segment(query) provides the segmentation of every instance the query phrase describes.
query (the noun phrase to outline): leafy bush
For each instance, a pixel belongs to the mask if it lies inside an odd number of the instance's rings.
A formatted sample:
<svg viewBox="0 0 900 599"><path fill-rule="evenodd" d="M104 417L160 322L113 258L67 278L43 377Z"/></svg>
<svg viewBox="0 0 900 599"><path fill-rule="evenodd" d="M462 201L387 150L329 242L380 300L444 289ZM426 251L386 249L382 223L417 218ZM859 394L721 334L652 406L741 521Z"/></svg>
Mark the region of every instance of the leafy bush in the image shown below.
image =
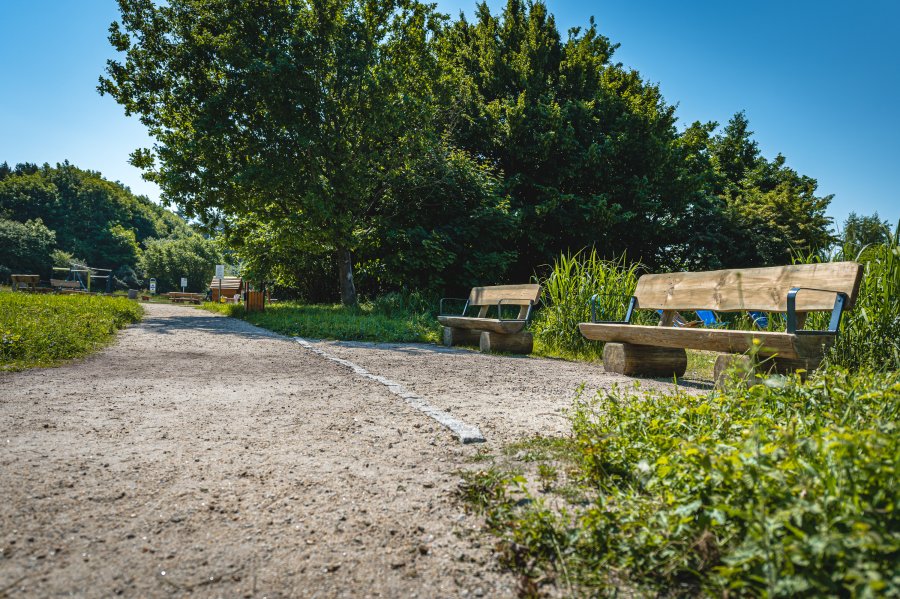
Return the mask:
<svg viewBox="0 0 900 599"><path fill-rule="evenodd" d="M187 292L200 292L206 290L215 273L215 265L223 262L223 255L214 243L197 235L193 235L174 239L153 239L146 242L146 248L141 259L141 266L147 278L155 278L157 282L157 292L181 291L180 278L185 276L188 280Z"/></svg>
<svg viewBox="0 0 900 599"><path fill-rule="evenodd" d="M137 303L123 298L71 295L60 296L19 293L0 293L0 370L14 370L35 366L47 366L63 360L82 356L96 349L111 339L116 330L141 319L142 309Z"/></svg>
<svg viewBox="0 0 900 599"><path fill-rule="evenodd" d="M844 317L841 332L828 356L829 362L854 369L865 368L900 370L900 225L888 244L868 246L856 258L866 266L855 308Z"/></svg>
<svg viewBox="0 0 900 599"><path fill-rule="evenodd" d="M617 390L576 402L568 466L579 487L578 501L550 502L534 495L525 479L509 477L497 491L498 473L491 471L492 489L480 492L492 530L502 538L507 562L532 581L557 574L589 593L626 586L641 594L689 594L787 596L897 596L900 592L900 530L898 472L900 465L900 374L854 374L834 368L805 384L798 378L771 378L766 385L740 386L706 396L651 393L636 396Z"/></svg>
<svg viewBox="0 0 900 599"><path fill-rule="evenodd" d="M10 220L0 219L0 265L5 267L4 272L9 271L3 282L8 278L8 274L38 274L45 277L49 275L52 262L51 253L56 241L55 233L46 227L39 218L22 223Z"/></svg>
<svg viewBox="0 0 900 599"><path fill-rule="evenodd" d="M599 294L597 306L598 314L607 320L624 320L629 298L634 292L640 268L638 264L628 264L624 255L618 260L602 260L594 250L562 255L555 262L549 276L540 281L542 287L541 308L532 328L537 340L542 347L556 353L590 356L598 355L603 345L583 339L577 324L590 321L590 304L592 296Z"/></svg>

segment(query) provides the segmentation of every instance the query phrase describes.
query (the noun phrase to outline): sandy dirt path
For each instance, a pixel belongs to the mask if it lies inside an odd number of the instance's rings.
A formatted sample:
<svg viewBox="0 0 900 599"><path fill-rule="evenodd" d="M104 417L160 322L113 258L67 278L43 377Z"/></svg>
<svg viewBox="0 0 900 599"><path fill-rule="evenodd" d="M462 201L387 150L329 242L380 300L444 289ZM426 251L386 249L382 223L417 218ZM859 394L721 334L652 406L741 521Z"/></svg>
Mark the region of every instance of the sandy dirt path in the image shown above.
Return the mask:
<svg viewBox="0 0 900 599"><path fill-rule="evenodd" d="M0 596L87 596L404 597L513 596L516 582L496 565L475 518L466 514L455 496L460 471L476 451L537 433L565 434L564 410L581 382L590 391L633 380L603 372L599 366L541 359L495 356L431 346L317 342L315 346L398 382L433 405L481 429L488 443L462 446L454 436L381 386L284 338L235 320L184 307L148 305L145 321L124 331L114 345L89 358L57 368L0 374Z"/></svg>

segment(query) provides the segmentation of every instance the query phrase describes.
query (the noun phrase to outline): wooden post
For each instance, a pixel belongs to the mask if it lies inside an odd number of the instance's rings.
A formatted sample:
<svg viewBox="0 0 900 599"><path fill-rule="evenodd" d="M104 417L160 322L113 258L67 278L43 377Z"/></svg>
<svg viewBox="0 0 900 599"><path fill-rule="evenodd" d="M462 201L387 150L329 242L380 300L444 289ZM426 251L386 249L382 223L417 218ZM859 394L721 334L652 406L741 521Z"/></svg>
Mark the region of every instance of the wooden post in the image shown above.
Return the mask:
<svg viewBox="0 0 900 599"><path fill-rule="evenodd" d="M629 376L641 375L651 377L682 377L686 371L687 363L687 355L684 349L620 343L606 343L603 352L603 361L605 370Z"/></svg>

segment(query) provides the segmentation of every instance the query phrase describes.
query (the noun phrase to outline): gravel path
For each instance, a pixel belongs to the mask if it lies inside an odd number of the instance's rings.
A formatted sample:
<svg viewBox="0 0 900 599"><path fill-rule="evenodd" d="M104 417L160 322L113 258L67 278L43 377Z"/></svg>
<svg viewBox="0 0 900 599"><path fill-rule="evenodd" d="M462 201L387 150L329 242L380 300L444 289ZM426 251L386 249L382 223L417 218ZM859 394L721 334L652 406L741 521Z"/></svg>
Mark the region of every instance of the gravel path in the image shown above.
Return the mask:
<svg viewBox="0 0 900 599"><path fill-rule="evenodd" d="M381 386L284 338L241 322L190 308L150 304L144 322L121 333L116 344L91 357L59 368L0 374L0 596L167 596L328 597L401 596L405 597L514 596L516 582L498 567L474 517L466 515L455 497L458 474L475 452L538 433L565 434L564 410L581 382L590 391L633 380L606 373L599 366L542 359L492 356L425 345L318 342L313 345L399 383L434 406L482 430L487 445L462 445L452 434Z"/></svg>

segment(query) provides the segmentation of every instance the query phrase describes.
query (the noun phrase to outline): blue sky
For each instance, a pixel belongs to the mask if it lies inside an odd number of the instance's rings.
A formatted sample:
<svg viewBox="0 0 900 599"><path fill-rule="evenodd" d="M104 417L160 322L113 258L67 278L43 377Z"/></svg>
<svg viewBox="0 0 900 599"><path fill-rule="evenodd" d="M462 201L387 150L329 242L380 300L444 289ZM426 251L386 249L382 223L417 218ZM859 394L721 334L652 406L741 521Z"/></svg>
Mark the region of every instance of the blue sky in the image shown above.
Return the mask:
<svg viewBox="0 0 900 599"><path fill-rule="evenodd" d="M783 152L792 168L819 180L819 193L836 195L829 212L839 224L850 211L867 214L875 211L895 224L900 214L900 1L866 0L856 3L797 0L742 2L716 1L608 0L587 3L568 0L548 0L561 30L585 24L593 14L602 33L621 45L615 59L640 71L645 79L659 84L668 102L677 104L681 126L696 120L725 122L737 111L745 109L762 151L769 158ZM137 192L158 200L159 191L126 162L130 151L151 143L138 120L126 118L121 108L109 97L101 97L94 90L107 58L113 54L106 39L108 24L118 16L113 0L30 0L4 3L0 16L0 55L4 60L0 82L0 162L57 162L67 159L83 168L101 171L107 178L123 182ZM439 9L455 16L462 10L472 15L474 1L439 0ZM490 0L489 5L497 12L506 1Z"/></svg>

